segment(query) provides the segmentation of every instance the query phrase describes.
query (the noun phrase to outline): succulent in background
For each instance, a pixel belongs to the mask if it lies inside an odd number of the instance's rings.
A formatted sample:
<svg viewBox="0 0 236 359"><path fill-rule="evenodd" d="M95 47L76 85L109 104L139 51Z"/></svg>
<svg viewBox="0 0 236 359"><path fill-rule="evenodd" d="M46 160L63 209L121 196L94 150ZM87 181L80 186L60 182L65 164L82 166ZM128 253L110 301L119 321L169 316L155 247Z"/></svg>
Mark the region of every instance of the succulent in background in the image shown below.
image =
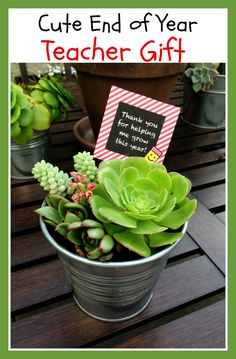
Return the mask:
<svg viewBox="0 0 236 359"><path fill-rule="evenodd" d="M57 167L55 171L51 165L43 162L36 164L33 170L34 175L49 193L46 199L47 205L35 211L44 217L46 223L54 227L56 231L75 245L75 249L78 255L85 256L90 259L97 259L101 261L109 260L114 257L122 259L123 252L128 250L142 257L146 257L157 252L159 247L170 245L182 237L181 227L192 216L196 208L197 203L195 199L190 200L187 196L191 188L191 183L187 178L176 172L167 172L164 165L150 162L144 158L132 157L123 161L116 159L102 162L96 172L97 182L92 182L86 173L87 169L86 164L81 174L81 164L78 172L71 172L71 179L67 174L64 184L59 183L59 187L55 186L56 180L52 183L53 188L50 187L52 178L56 179L59 172ZM83 153L73 157L80 159L90 157ZM90 168L91 159L86 163Z"/></svg>
<svg viewBox="0 0 236 359"><path fill-rule="evenodd" d="M49 129L51 122L60 120L63 115L66 120L67 116L67 110L71 107L75 107L76 103L74 97L54 78L45 78L40 79L36 85L32 86L17 85L13 83L11 85L11 139L18 144L25 144L34 137L34 131L41 131Z"/></svg>
<svg viewBox="0 0 236 359"><path fill-rule="evenodd" d="M184 75L189 79L192 81L192 87L195 92L202 90L202 91L209 90L214 80L219 74L217 70L219 63L193 63L184 71Z"/></svg>

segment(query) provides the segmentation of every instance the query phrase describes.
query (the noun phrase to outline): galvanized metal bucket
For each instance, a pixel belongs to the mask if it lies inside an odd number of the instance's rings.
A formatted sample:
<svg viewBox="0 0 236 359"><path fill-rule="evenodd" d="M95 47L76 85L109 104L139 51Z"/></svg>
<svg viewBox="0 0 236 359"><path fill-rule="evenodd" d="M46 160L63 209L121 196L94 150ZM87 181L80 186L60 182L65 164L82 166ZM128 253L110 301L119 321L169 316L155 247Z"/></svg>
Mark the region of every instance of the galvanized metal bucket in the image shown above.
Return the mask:
<svg viewBox="0 0 236 359"><path fill-rule="evenodd" d="M23 145L14 143L12 140L11 145L11 177L15 179L29 179L33 178L31 171L35 163L42 160L49 161L50 157L50 146L51 148L50 139L50 134L48 130L46 131L40 131L36 132L34 138L27 143Z"/></svg>
<svg viewBox="0 0 236 359"><path fill-rule="evenodd" d="M103 321L116 322L126 320L135 316L144 310L147 306L152 298L154 286L157 282L170 254L182 238L167 248L156 254L146 258L123 262L108 262L104 263L80 257L70 252L59 245L53 238L48 231L44 221L40 217L40 226L46 238L56 250L63 265L69 281L72 287L75 300L78 306L87 314L95 318ZM183 227L183 237L187 228L187 222Z"/></svg>
<svg viewBox="0 0 236 359"><path fill-rule="evenodd" d="M220 129L225 127L225 76L220 75L215 79L214 84L210 90L200 91L196 94L189 85L189 84L185 82L184 87L183 121L195 127L203 128L208 129Z"/></svg>

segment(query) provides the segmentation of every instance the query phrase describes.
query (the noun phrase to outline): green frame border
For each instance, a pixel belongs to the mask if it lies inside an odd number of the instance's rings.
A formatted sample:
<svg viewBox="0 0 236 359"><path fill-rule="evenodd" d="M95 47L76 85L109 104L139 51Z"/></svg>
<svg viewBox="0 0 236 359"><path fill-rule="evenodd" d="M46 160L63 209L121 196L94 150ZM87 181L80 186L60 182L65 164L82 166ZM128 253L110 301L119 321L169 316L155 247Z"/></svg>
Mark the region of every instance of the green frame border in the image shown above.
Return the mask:
<svg viewBox="0 0 236 359"><path fill-rule="evenodd" d="M8 8L82 8L129 8L228 8L228 190L230 194L228 197L228 220L229 226L228 231L229 239L228 243L229 261L228 265L229 281L229 298L228 351L204 351L200 354L199 351L179 351L175 350L171 351L137 351L133 354L137 357L141 357L144 353L152 356L161 354L165 356L174 355L178 357L204 355L217 357L220 355L231 355L236 352L235 329L235 311L234 307L235 301L235 284L233 256L236 250L235 241L233 237L233 227L231 223L234 219L235 215L233 204L236 193L233 185L236 181L234 168L235 164L234 154L236 150L235 140L236 128L235 109L235 89L233 79L236 79L235 37L236 29L236 2L233 0L190 0L150 0L134 2L130 0L121 0L113 2L106 0L97 1L93 0L83 3L76 0L69 0L65 1L59 0L23 0L19 1L13 0L0 0L1 21L0 26L1 60L0 72L1 74L1 96L0 100L1 122L0 141L1 145L0 160L1 175L0 176L0 187L2 191L0 204L1 206L0 226L1 230L0 251L1 255L0 268L0 349L1 357L6 357L14 355L28 357L32 356L37 357L44 355L48 357L54 356L61 357L65 355L73 356L78 355L100 355L105 356L110 355L114 358L119 356L121 351L106 352L90 351L83 352L69 351L46 351L42 353L41 351L8 351L8 247L7 243L8 233L8 194L8 142L7 138L8 128L7 121L3 120L8 118ZM122 352L122 355L130 355L130 352Z"/></svg>

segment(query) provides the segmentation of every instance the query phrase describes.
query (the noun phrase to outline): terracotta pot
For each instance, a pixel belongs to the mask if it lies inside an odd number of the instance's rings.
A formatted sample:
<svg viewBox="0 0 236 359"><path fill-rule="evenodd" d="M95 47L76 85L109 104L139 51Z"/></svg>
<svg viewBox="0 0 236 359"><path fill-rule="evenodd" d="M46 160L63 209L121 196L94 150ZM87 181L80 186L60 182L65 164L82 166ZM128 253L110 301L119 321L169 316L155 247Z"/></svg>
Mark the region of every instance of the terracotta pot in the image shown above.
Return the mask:
<svg viewBox="0 0 236 359"><path fill-rule="evenodd" d="M83 94L86 107L95 138L97 138L111 86L114 85L133 92L155 99L166 102L169 102L170 97L178 75L180 73L185 69L185 64L166 63L160 64L109 64L79 64L72 63L71 65L76 69L79 83L81 87Z"/></svg>

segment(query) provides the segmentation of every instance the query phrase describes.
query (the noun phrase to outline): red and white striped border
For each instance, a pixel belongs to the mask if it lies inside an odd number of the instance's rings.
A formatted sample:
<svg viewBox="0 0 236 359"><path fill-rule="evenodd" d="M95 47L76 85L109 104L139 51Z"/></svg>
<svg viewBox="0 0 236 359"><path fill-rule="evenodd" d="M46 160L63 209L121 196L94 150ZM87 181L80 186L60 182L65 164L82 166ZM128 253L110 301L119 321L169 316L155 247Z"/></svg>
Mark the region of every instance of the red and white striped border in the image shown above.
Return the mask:
<svg viewBox="0 0 236 359"><path fill-rule="evenodd" d="M136 107L164 116L165 120L156 144L156 147L163 153L157 162L162 163L165 157L180 111L180 108L172 105L149 98L145 96L128 91L112 85L106 106L104 115L96 145L93 156L96 158L103 160L108 160L116 158L123 159L128 157L106 149L107 142L117 110L119 103L123 102Z"/></svg>

